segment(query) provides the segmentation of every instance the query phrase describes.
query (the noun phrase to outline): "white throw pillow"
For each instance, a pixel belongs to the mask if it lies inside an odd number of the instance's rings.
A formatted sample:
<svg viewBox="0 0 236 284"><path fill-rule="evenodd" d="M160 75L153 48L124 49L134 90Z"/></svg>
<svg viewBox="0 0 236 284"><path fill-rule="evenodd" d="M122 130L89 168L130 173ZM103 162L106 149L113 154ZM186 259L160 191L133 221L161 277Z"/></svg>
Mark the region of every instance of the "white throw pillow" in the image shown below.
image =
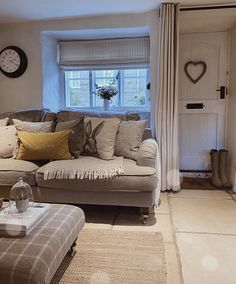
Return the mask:
<svg viewBox="0 0 236 284"><path fill-rule="evenodd" d="M120 120L119 118L105 118L89 117L85 117L84 124L85 122L85 140L83 148L83 154L92 156L96 156L102 159L107 160L113 159L114 151L114 146Z"/></svg>
<svg viewBox="0 0 236 284"><path fill-rule="evenodd" d="M24 131L37 133L38 132L52 132L53 122L54 121L46 122L32 122L22 121L17 119L13 119L13 122L15 126L18 131Z"/></svg>
<svg viewBox="0 0 236 284"><path fill-rule="evenodd" d="M14 125L9 125L11 126L0 126L0 158L8 158L13 156L13 152L15 147L16 147L17 143L16 129Z"/></svg>
<svg viewBox="0 0 236 284"><path fill-rule="evenodd" d="M118 132L115 144L115 155L119 156L123 156L125 158L136 160L136 158L142 139L145 129L146 124L147 120L141 120L139 121L122 121L119 126Z"/></svg>

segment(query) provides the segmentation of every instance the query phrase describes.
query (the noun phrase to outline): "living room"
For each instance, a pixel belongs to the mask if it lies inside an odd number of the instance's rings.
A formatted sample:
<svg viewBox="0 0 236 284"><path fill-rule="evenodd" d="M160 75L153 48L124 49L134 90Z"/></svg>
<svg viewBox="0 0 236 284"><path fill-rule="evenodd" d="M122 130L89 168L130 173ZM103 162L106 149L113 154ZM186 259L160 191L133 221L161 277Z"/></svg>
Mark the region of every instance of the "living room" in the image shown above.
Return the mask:
<svg viewBox="0 0 236 284"><path fill-rule="evenodd" d="M34 241L32 249L28 247L35 229L24 238L0 237L0 283L171 283L235 283L235 272L233 262L236 255L234 244L236 233L236 195L235 166L236 162L235 125L235 107L236 101L234 76L236 68L236 5L223 0L215 1L181 1L171 4L161 0L119 2L95 1L39 1L4 1L0 5L0 86L1 102L0 106L1 140L11 153L17 131L19 141L17 152L14 157L0 153L0 198L4 198L4 206L8 206L10 190L20 176L31 186L35 204L50 203L56 219L61 218L57 228L52 224L56 231L45 230L49 243L44 239L52 253L39 251ZM54 137L53 143L64 141L54 152L52 148L39 153L27 151L31 142L41 148L52 132ZM12 144L7 140L6 129L13 129ZM8 50L17 54L15 68ZM32 260L31 274L26 273L28 260ZM43 260L49 268L41 269L38 260ZM107 102L103 91L108 86L109 93ZM51 210L42 221L45 225ZM35 258L36 250L43 259ZM40 129L37 133L30 134L35 128ZM10 268L3 265L9 261ZM56 213L61 210L62 214L58 217ZM64 146L67 140L67 152Z"/></svg>

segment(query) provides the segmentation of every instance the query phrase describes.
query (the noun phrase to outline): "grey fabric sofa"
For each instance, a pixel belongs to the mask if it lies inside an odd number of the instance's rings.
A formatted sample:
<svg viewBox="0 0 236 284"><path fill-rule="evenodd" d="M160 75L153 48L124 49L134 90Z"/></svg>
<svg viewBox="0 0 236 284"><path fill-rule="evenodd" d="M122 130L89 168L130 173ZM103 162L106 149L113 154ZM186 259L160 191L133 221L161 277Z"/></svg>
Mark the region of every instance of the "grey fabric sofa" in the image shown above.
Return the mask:
<svg viewBox="0 0 236 284"><path fill-rule="evenodd" d="M6 159L0 159L0 197L8 198L11 186L16 182L19 175L33 188L35 200L45 202L84 204L132 206L143 208L143 214L148 215L148 208L159 202L156 197L159 193L156 191L158 183L158 177L156 168L158 152L157 145L154 139L150 138L150 131L146 130L144 140L141 145L137 157L137 161L124 159L124 164L125 174L113 178L108 180L65 179L59 180L56 179L44 180L45 163L34 163L29 161L17 160L12 158ZM64 119L63 121L76 119L83 115L105 117L118 117L124 120L138 120L140 116L136 113L124 112L103 112L87 111L81 112L69 110L61 111L56 114L44 109L38 110L27 110L1 114L0 118L9 117L12 124L12 118L28 121L47 121Z"/></svg>

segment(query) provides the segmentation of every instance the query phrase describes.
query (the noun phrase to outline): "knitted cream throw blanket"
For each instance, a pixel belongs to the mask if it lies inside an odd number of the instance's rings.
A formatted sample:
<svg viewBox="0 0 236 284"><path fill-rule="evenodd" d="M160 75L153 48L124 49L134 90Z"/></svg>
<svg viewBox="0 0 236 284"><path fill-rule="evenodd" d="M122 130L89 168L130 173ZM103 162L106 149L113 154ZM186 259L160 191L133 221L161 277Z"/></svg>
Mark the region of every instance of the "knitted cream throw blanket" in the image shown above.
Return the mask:
<svg viewBox="0 0 236 284"><path fill-rule="evenodd" d="M89 156L81 156L77 159L71 160L64 160L54 161L47 164L44 173L44 180L55 179L88 179L92 180L97 179L105 179L110 178L114 176L120 175L124 173L123 161L123 157L116 157L112 160L104 160L97 158Z"/></svg>

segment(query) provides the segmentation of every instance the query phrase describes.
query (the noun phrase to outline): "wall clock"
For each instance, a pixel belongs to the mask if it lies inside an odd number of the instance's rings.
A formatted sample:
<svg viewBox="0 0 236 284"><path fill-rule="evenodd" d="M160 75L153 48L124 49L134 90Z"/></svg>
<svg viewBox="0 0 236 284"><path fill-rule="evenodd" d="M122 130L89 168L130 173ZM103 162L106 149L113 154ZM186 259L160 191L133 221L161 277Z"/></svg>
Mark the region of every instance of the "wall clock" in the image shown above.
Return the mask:
<svg viewBox="0 0 236 284"><path fill-rule="evenodd" d="M28 63L27 57L24 51L18 47L14 46L9 46L0 51L0 69L3 74L8 77L12 78L16 78L22 75L25 71L27 67Z"/></svg>

